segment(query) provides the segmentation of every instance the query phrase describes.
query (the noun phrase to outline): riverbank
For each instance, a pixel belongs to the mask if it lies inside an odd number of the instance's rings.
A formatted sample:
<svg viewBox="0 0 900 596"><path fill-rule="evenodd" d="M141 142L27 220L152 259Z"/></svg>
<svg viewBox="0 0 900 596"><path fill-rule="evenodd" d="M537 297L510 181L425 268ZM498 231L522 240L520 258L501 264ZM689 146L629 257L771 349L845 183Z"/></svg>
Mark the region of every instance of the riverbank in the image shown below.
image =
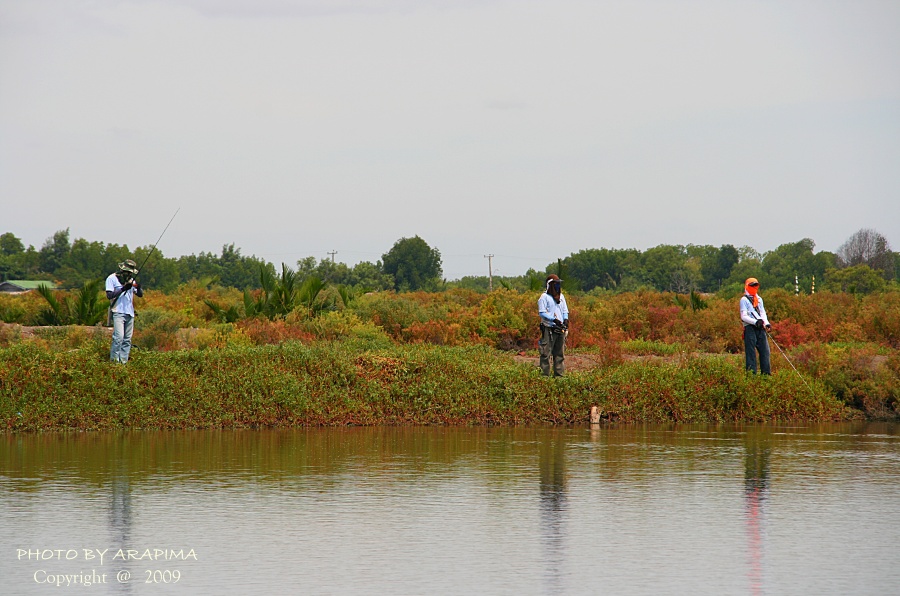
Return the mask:
<svg viewBox="0 0 900 596"><path fill-rule="evenodd" d="M481 346L395 345L358 339L339 341L163 352L135 351L128 366L107 363L105 342L95 341L67 351L51 350L25 341L0 350L0 427L7 431L280 427L334 425L491 425L588 423L591 406L597 406L606 422L653 422L824 421L863 418L863 414L839 401L825 385L811 378L807 384L792 371L782 370L770 377L747 376L734 356L685 356L673 359L631 360L593 368L583 366L562 378L544 378L534 365L508 353Z"/></svg>

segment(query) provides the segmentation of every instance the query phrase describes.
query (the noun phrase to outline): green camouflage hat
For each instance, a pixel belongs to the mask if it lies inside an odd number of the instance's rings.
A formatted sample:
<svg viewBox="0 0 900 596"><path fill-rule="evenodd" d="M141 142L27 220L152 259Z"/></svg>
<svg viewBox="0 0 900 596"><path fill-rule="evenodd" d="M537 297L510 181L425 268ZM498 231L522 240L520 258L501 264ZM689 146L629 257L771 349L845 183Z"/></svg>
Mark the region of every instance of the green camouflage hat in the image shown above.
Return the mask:
<svg viewBox="0 0 900 596"><path fill-rule="evenodd" d="M130 273L133 275L137 275L139 271L138 270L137 265L134 261L130 259L126 259L126 260L118 264L118 270L121 272L125 272Z"/></svg>

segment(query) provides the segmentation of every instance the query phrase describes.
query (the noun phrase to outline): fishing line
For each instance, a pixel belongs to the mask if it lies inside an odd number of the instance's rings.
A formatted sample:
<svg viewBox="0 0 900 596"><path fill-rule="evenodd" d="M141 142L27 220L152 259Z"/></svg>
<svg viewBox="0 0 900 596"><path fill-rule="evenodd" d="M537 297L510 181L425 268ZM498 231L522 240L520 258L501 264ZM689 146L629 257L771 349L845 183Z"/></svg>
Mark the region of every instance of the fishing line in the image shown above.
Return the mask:
<svg viewBox="0 0 900 596"><path fill-rule="evenodd" d="M773 344L777 347L779 351L785 359L790 365L804 384L809 390L813 395L814 393L811 387L807 383L804 377L800 374L798 370L794 365L792 361L788 358L786 354L782 349L780 345L768 334L766 334L767 338L771 340Z"/></svg>

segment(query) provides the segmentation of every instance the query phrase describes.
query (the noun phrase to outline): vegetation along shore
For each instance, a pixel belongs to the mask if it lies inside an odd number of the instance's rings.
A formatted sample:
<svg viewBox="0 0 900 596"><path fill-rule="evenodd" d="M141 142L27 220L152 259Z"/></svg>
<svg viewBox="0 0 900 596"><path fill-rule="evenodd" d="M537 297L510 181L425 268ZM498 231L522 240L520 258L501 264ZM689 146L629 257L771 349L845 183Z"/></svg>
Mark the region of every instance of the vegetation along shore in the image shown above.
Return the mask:
<svg viewBox="0 0 900 596"><path fill-rule="evenodd" d="M857 418L896 419L900 413L900 286L895 279L897 255L871 231L862 230L835 254L814 252L808 239L762 255L729 247L658 247L645 252L590 249L516 278L474 278L448 282L440 280L440 253L418 238L399 240L381 261L348 268L329 261L302 260L296 270L241 257L238 251L179 260L182 265L215 264L220 273L241 271L246 280L226 282L220 274L177 279L155 286L144 276L145 296L138 301L133 350L127 366L109 363L110 329L101 326L107 308L100 282L109 266L76 264L92 251L104 259L130 254L125 247L68 240L68 232L56 234L40 251L25 250L11 233L0 236L4 268L21 273L78 279L67 288L0 294L0 426L5 432L74 429L264 427L304 425L588 423L590 409L596 405L604 422L828 421ZM566 279L570 318L565 378L542 378L537 367L537 300L544 274L551 271ZM772 330L772 377L746 374L737 305L743 277L752 271L761 279ZM153 256L145 269L160 276L166 269L166 260ZM875 252L850 250L872 235Z"/></svg>
<svg viewBox="0 0 900 596"><path fill-rule="evenodd" d="M900 290L862 297L830 292L804 296L777 290L766 296L779 327L774 336L786 355L773 349L773 377L752 376L744 372L734 299L714 296L703 298L656 292L572 296L571 373L560 379L543 378L534 364L536 333L532 293L501 289L488 294L465 290L403 293L383 292L361 295L332 310L314 313L303 307L281 317L254 316L223 323L219 304L241 298L237 292L193 284L171 294L149 292L139 315L132 361L122 367L108 363L108 328L98 327L0 325L0 424L8 431L75 429L252 427L305 425L587 423L590 408L596 404L608 422L683 422L823 420L896 417L900 400ZM37 294L0 299L36 316L47 306Z"/></svg>

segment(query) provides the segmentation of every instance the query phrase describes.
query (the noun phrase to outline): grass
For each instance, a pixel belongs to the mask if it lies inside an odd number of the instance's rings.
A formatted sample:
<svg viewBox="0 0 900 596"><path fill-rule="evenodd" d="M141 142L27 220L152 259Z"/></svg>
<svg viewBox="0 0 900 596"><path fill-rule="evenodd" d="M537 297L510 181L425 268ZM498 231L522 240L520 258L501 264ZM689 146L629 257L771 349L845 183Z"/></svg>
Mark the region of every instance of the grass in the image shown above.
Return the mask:
<svg viewBox="0 0 900 596"><path fill-rule="evenodd" d="M726 358L681 359L678 363L633 362L573 373L559 379L544 378L534 366L518 363L510 355L482 346L393 345L362 339L309 343L291 342L268 346L233 346L215 350L137 351L127 366L107 363L107 343L97 340L68 351L50 351L37 344L20 343L0 351L0 425L8 431L134 429L244 428L337 425L498 425L587 422L591 406L597 405L609 419L625 422L718 422L731 421L842 420L861 416L836 399L822 383L811 378L808 389L791 370L768 377L751 377Z"/></svg>
<svg viewBox="0 0 900 596"><path fill-rule="evenodd" d="M643 355L668 356L672 356L692 351L691 347L678 343L667 343L656 340L650 340L634 339L621 342L621 346L623 351L630 354Z"/></svg>

